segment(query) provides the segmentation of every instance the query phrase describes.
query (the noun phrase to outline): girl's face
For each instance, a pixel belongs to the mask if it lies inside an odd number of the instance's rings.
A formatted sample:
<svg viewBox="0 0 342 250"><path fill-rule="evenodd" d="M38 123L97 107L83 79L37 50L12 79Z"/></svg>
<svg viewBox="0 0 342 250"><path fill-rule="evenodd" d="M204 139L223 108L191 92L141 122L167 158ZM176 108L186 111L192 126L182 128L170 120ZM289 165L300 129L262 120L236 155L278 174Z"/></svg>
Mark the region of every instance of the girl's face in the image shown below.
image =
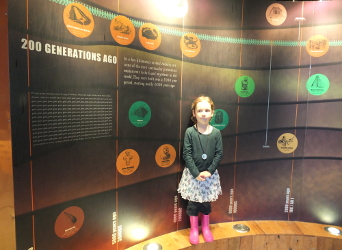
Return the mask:
<svg viewBox="0 0 342 250"><path fill-rule="evenodd" d="M193 116L196 118L197 122L198 123L204 125L208 125L212 117L214 112L211 107L210 103L206 101L202 101L197 103L195 110L192 111Z"/></svg>

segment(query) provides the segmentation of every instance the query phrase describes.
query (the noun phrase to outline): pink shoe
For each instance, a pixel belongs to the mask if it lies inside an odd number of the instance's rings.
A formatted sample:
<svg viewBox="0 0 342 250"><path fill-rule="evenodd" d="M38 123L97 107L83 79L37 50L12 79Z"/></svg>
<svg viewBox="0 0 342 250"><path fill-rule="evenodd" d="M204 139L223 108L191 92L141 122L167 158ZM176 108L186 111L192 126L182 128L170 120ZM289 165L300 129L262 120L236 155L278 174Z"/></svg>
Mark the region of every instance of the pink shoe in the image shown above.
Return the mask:
<svg viewBox="0 0 342 250"><path fill-rule="evenodd" d="M198 220L198 216L190 216L190 236L189 240L191 244L198 244L199 242L199 237Z"/></svg>
<svg viewBox="0 0 342 250"><path fill-rule="evenodd" d="M209 215L204 215L203 213L202 218L202 222L201 222L203 237L206 242L212 242L214 239L209 227Z"/></svg>

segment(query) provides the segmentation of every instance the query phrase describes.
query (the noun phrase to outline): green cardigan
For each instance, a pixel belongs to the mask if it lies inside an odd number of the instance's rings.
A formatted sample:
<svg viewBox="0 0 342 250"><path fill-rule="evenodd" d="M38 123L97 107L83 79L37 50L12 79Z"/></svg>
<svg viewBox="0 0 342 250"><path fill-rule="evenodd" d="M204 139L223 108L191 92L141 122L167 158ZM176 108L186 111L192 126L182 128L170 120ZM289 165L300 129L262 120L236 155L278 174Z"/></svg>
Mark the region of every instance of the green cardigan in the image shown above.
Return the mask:
<svg viewBox="0 0 342 250"><path fill-rule="evenodd" d="M194 126L187 128L184 138L183 153L183 158L185 161L185 166L189 169L191 174L195 178L203 171L209 171L212 175L217 168L222 158L223 153L222 138L220 130L214 127L210 134L202 134L198 132L196 128ZM205 160L202 159L202 155L203 153L207 154L207 159Z"/></svg>

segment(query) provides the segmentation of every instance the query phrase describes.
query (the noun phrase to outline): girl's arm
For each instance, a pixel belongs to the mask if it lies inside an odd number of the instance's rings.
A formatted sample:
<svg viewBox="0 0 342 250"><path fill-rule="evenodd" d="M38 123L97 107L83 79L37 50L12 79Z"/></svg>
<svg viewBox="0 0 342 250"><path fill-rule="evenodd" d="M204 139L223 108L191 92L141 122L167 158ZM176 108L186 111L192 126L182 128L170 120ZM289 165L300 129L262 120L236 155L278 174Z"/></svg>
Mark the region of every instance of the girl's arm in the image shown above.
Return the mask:
<svg viewBox="0 0 342 250"><path fill-rule="evenodd" d="M194 162L193 157L193 145L192 136L190 130L191 129L187 129L185 133L183 149L183 159L185 160L185 164L194 178L200 178L200 173Z"/></svg>
<svg viewBox="0 0 342 250"><path fill-rule="evenodd" d="M222 136L220 131L219 130L215 139L216 140L215 147L215 154L212 163L208 168L208 171L212 174L214 173L218 166L223 156L223 151Z"/></svg>

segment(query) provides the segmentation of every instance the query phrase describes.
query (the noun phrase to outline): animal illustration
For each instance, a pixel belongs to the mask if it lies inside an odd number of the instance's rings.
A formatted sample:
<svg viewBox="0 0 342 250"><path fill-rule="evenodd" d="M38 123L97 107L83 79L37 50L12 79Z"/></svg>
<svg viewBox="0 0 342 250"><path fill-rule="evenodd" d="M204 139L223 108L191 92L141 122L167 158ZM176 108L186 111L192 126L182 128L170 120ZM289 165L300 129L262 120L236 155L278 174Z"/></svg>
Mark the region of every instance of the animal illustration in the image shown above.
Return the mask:
<svg viewBox="0 0 342 250"><path fill-rule="evenodd" d="M287 140L286 136L283 136L278 142L278 143L284 145L282 146L286 146L290 144L288 143L293 143L293 141L294 137L291 138Z"/></svg>
<svg viewBox="0 0 342 250"><path fill-rule="evenodd" d="M142 30L142 36L148 39L152 40L156 40L158 37L158 33L156 29L152 29L149 27L144 27Z"/></svg>
<svg viewBox="0 0 342 250"><path fill-rule="evenodd" d="M197 49L198 47L197 43L198 39L191 36L184 36L184 43L188 48L193 49Z"/></svg>
<svg viewBox="0 0 342 250"><path fill-rule="evenodd" d="M129 35L132 31L130 27L119 20L114 20L114 22L113 29L118 31L124 34L125 34Z"/></svg>
<svg viewBox="0 0 342 250"><path fill-rule="evenodd" d="M69 213L65 212L64 213L67 217L72 223L73 224L75 224L77 222L77 218L73 215Z"/></svg>
<svg viewBox="0 0 342 250"><path fill-rule="evenodd" d="M69 16L68 16L71 21L72 19L72 21L82 25L89 25L91 23L91 19L79 8L78 7L73 5L70 10L69 12Z"/></svg>

